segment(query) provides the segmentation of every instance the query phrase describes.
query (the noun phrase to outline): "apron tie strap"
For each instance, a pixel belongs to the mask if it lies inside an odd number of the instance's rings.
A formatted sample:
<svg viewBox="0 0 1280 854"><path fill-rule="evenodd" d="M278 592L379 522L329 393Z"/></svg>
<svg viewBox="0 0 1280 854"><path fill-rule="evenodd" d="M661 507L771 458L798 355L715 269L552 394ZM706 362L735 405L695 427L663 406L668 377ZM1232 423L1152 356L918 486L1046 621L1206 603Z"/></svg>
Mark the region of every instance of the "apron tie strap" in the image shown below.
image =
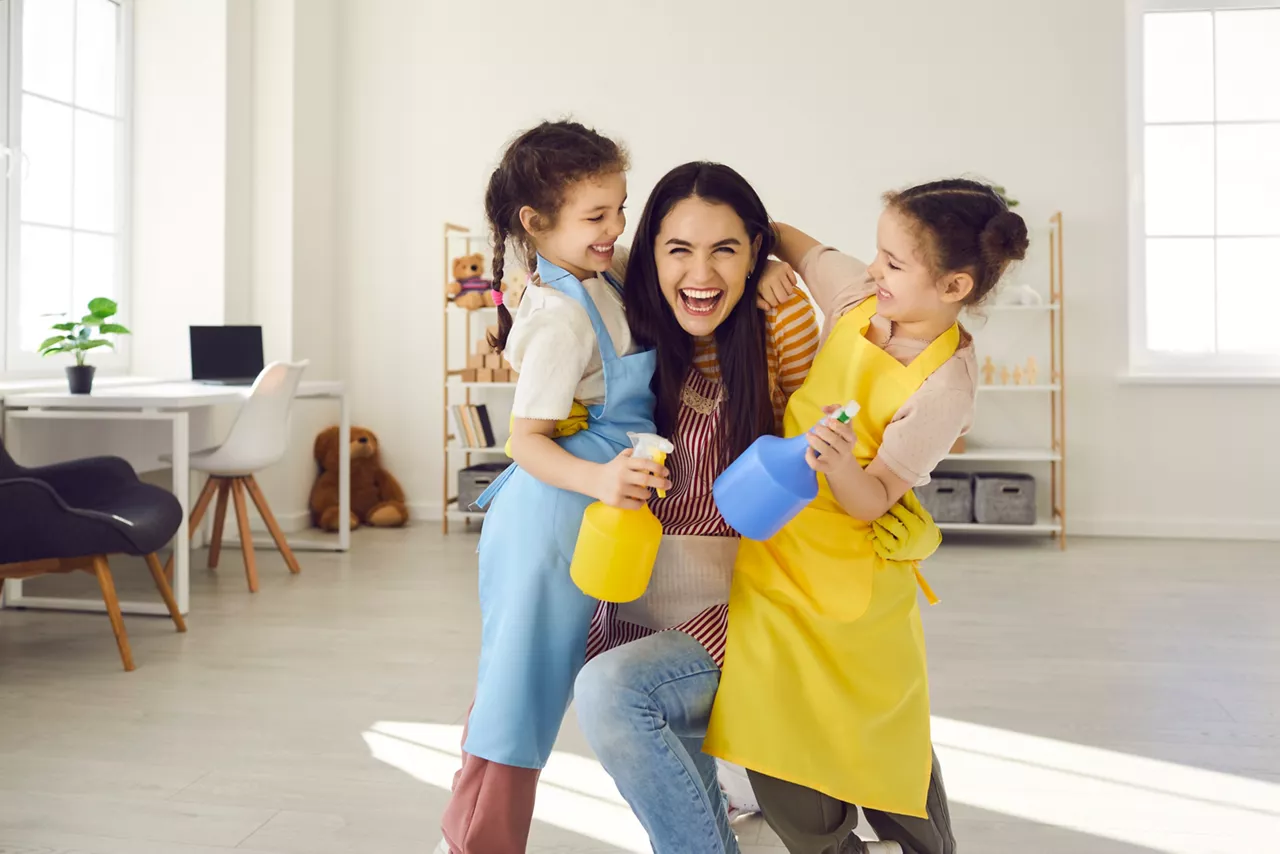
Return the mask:
<svg viewBox="0 0 1280 854"><path fill-rule="evenodd" d="M940 601L919 568L919 561L913 561L912 566L915 577L918 584L930 605L936 605Z"/></svg>

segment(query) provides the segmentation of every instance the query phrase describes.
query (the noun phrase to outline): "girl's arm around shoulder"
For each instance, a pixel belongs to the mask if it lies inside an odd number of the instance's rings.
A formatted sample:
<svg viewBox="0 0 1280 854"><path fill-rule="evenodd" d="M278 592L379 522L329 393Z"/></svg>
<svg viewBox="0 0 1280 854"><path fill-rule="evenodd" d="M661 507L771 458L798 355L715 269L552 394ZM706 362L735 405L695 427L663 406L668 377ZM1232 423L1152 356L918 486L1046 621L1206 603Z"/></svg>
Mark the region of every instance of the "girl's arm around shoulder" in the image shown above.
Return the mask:
<svg viewBox="0 0 1280 854"><path fill-rule="evenodd" d="M841 313L875 292L875 286L868 273L866 264L860 260L822 244L814 238L785 223L777 223L774 228L778 238L777 256L796 270L813 297L819 310L828 318Z"/></svg>

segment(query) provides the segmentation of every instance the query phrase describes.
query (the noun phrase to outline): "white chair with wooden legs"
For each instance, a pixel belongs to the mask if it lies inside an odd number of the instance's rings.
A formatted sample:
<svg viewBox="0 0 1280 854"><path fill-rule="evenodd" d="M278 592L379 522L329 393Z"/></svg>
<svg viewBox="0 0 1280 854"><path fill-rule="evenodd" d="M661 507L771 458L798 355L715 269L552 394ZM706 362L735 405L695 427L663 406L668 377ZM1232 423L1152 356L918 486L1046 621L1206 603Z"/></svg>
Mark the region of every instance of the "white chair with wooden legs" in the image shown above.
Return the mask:
<svg viewBox="0 0 1280 854"><path fill-rule="evenodd" d="M191 513L189 528L193 538L216 492L217 498L209 557L209 568L217 567L229 496L234 504L248 585L251 592L258 591L258 574L247 509L246 492L257 508L291 573L300 573L300 567L253 475L283 459L289 443L289 416L301 377L308 361L296 363L275 362L267 366L257 378L226 439L218 448L191 455L191 469L209 474L208 479ZM165 574L172 570L172 555Z"/></svg>

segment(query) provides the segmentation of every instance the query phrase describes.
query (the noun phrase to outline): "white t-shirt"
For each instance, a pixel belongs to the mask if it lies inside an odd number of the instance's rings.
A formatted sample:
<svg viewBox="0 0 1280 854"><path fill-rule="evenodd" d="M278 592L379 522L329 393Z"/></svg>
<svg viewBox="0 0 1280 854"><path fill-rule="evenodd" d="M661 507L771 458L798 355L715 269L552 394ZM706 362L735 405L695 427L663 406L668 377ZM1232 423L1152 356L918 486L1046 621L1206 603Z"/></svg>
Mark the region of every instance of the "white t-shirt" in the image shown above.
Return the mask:
<svg viewBox="0 0 1280 854"><path fill-rule="evenodd" d="M512 410L513 417L540 420L560 420L567 417L575 400L587 405L603 404L605 397L605 380L597 341L587 311L573 299L550 286L535 280L525 288L516 311L504 355L518 375ZM601 276L582 282L600 315L619 356L630 355L635 349L620 294ZM610 272L620 282L626 266L627 250L618 246ZM569 275L558 268L549 267L556 274Z"/></svg>

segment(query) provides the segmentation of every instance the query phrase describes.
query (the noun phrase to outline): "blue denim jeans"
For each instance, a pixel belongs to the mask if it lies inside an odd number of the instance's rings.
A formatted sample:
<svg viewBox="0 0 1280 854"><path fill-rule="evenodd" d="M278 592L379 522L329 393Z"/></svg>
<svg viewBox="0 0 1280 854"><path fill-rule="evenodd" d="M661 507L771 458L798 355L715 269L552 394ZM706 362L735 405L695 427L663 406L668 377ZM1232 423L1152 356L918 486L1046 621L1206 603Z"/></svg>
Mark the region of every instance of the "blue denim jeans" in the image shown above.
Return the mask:
<svg viewBox="0 0 1280 854"><path fill-rule="evenodd" d="M701 750L721 672L700 643L680 632L665 631L603 653L587 664L576 678L575 703L580 724L590 745L647 832L655 854L738 854L739 848L728 821L726 802L718 783L716 761Z"/></svg>

